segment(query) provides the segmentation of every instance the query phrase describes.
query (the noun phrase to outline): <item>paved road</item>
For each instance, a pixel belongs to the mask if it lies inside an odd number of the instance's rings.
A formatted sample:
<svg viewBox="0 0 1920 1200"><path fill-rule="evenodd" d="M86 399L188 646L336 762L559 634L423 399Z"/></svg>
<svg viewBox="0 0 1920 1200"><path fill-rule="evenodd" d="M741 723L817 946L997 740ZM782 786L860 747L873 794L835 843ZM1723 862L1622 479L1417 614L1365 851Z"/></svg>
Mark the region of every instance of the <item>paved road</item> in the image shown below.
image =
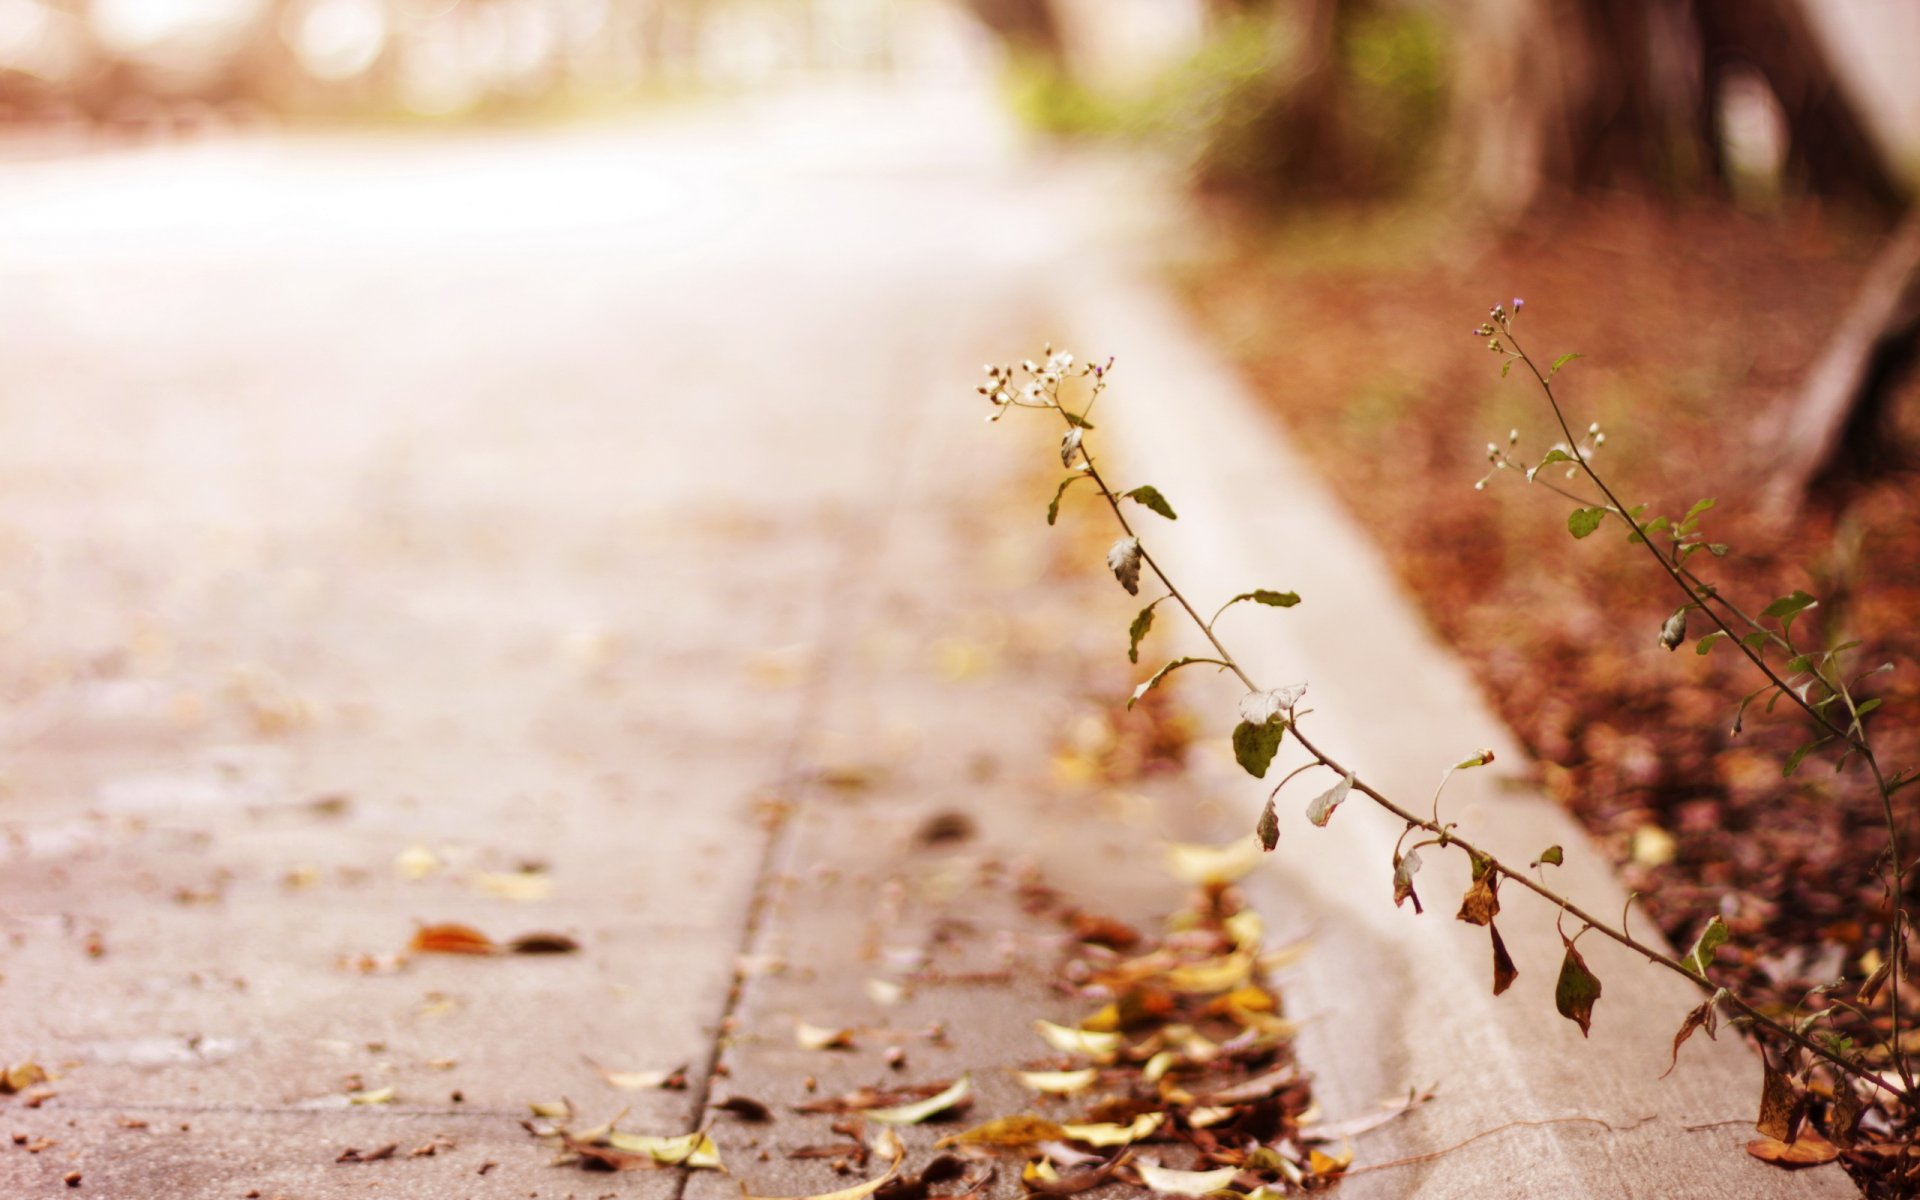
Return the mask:
<svg viewBox="0 0 1920 1200"><path fill-rule="evenodd" d="M980 361L1033 337L1032 280L1070 254L977 95L819 93L560 135L308 139L161 149L10 166L0 184L0 688L5 689L0 1059L36 1058L64 1075L45 1109L6 1111L14 1129L59 1142L35 1155L0 1145L0 1192L25 1195L78 1168L95 1195L361 1195L371 1180L332 1165L342 1146L453 1136L461 1169L405 1176L406 1195L470 1195L479 1162L494 1160L489 1195L554 1189L556 1179L514 1121L529 1098L612 1096L583 1055L622 1071L690 1064L694 1088L632 1095L634 1127L690 1129L769 853L765 816L809 769L910 736L882 720L822 734L835 659L854 650L894 508L919 495L919 529L944 521L952 500L1005 471L967 404ZM387 973L419 921L466 921L499 938L546 928L580 938L585 953L546 960L423 959ZM390 1086L392 1103L348 1109L347 1093ZM664 1195L679 1184L666 1172L634 1185Z"/></svg>

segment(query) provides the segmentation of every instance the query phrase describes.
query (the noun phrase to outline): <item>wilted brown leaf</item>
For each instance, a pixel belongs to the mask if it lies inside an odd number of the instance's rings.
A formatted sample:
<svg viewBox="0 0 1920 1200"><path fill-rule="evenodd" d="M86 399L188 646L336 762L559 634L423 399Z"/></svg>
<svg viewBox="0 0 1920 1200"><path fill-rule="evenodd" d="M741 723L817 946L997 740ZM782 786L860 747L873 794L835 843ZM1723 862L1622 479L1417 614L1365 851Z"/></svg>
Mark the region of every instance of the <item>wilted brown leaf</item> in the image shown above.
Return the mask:
<svg viewBox="0 0 1920 1200"><path fill-rule="evenodd" d="M416 930L410 943L410 949L417 953L432 953L478 955L493 955L501 952L499 946L483 933L467 925L455 923L443 923L423 926Z"/></svg>
<svg viewBox="0 0 1920 1200"><path fill-rule="evenodd" d="M1795 1097L1790 1081L1769 1062L1765 1062L1761 1106L1755 1128L1768 1138L1783 1142L1793 1141L1793 1124Z"/></svg>
<svg viewBox="0 0 1920 1200"><path fill-rule="evenodd" d="M1833 1142L1844 1149L1852 1149L1855 1143L1855 1132L1863 1107L1859 1095L1850 1082L1842 1078L1835 1082L1835 1096L1828 1120L1830 1137Z"/></svg>
<svg viewBox="0 0 1920 1200"><path fill-rule="evenodd" d="M49 1080L49 1074L36 1062L29 1060L10 1065L0 1074L0 1094L13 1094Z"/></svg>
<svg viewBox="0 0 1920 1200"><path fill-rule="evenodd" d="M580 947L574 939L562 934L546 932L535 932L518 936L508 943L507 948L513 954L559 954L577 952Z"/></svg>
<svg viewBox="0 0 1920 1200"><path fill-rule="evenodd" d="M811 1050L848 1049L854 1045L852 1030L843 1028L833 1028L818 1026L795 1019L795 1039L803 1049Z"/></svg>
<svg viewBox="0 0 1920 1200"><path fill-rule="evenodd" d="M1125 923L1114 918L1086 912L1076 911L1071 916L1071 929L1074 937L1079 941L1109 947L1116 950L1128 950L1140 942L1141 936L1138 931Z"/></svg>
<svg viewBox="0 0 1920 1200"><path fill-rule="evenodd" d="M1518 971L1496 926L1489 920L1488 927L1492 944L1493 964L1493 995L1498 996L1508 989L1517 977Z"/></svg>
<svg viewBox="0 0 1920 1200"><path fill-rule="evenodd" d="M1476 859L1474 863L1474 879L1463 900L1456 919L1475 925L1488 926L1499 911L1497 892L1499 876L1488 864Z"/></svg>
<svg viewBox="0 0 1920 1200"><path fill-rule="evenodd" d="M1717 1032L1717 1015L1715 1006L1719 997L1717 992L1716 995L1690 1011L1673 1039L1670 1065L1660 1078L1666 1078L1677 1065L1677 1058L1680 1048L1690 1037L1695 1030L1704 1027L1710 1039L1715 1039Z"/></svg>
<svg viewBox="0 0 1920 1200"><path fill-rule="evenodd" d="M364 1152L352 1147L343 1150L336 1159L336 1163L368 1163L382 1160L392 1157L398 1150L398 1143L390 1143L376 1149Z"/></svg>
<svg viewBox="0 0 1920 1200"><path fill-rule="evenodd" d="M772 1120L772 1114L767 1105L748 1097L735 1095L713 1105L715 1109L729 1113L748 1123L764 1123Z"/></svg>

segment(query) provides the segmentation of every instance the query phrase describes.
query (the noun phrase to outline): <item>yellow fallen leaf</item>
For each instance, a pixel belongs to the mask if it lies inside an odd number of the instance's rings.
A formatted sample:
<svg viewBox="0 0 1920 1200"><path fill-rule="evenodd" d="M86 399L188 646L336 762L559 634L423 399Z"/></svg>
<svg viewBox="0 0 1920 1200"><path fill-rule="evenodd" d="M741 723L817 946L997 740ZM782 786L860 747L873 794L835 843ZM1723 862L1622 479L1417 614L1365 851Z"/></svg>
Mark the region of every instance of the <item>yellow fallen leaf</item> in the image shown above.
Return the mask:
<svg viewBox="0 0 1920 1200"><path fill-rule="evenodd" d="M473 878L473 884L482 893L501 899L526 903L543 901L550 898L552 891L552 881L546 874L527 872L506 872L502 873L478 873Z"/></svg>
<svg viewBox="0 0 1920 1200"><path fill-rule="evenodd" d="M1148 1083L1158 1083L1180 1060L1179 1055L1170 1050L1161 1050L1150 1057L1142 1068L1142 1080Z"/></svg>
<svg viewBox="0 0 1920 1200"><path fill-rule="evenodd" d="M864 984L866 993L873 1002L882 1006L893 1006L902 1002L905 997L905 990L903 986L895 982L869 977Z"/></svg>
<svg viewBox="0 0 1920 1200"><path fill-rule="evenodd" d="M623 1072L610 1070L596 1061L588 1058L587 1063L611 1086L619 1090L638 1091L664 1088L674 1085L677 1080L684 1086L685 1066L666 1070Z"/></svg>
<svg viewBox="0 0 1920 1200"><path fill-rule="evenodd" d="M1103 1033L1118 1031L1122 1022L1118 1003L1108 1003L1082 1020L1079 1030Z"/></svg>
<svg viewBox="0 0 1920 1200"><path fill-rule="evenodd" d="M1167 848L1168 871L1179 881L1195 886L1219 885L1233 883L1251 872L1262 861L1265 851L1257 835L1249 834L1223 846L1212 846L1188 843L1168 843Z"/></svg>
<svg viewBox="0 0 1920 1200"><path fill-rule="evenodd" d="M1229 1106L1201 1106L1192 1108L1187 1115L1187 1121L1193 1128L1205 1128L1229 1120L1239 1112L1237 1108Z"/></svg>
<svg viewBox="0 0 1920 1200"><path fill-rule="evenodd" d="M1244 985L1250 980L1254 965L1254 956L1246 952L1236 952L1226 956L1200 963L1183 965L1170 970L1165 977L1166 984L1176 991L1191 994L1209 994L1230 991Z"/></svg>
<svg viewBox="0 0 1920 1200"><path fill-rule="evenodd" d="M560 1101L543 1102L530 1100L527 1105L535 1116L550 1120L567 1121L571 1119L573 1111L570 1103L564 1099Z"/></svg>
<svg viewBox="0 0 1920 1200"><path fill-rule="evenodd" d="M1020 1071L1016 1073L1021 1082L1031 1089L1047 1094L1060 1095L1069 1095L1079 1092L1092 1085L1098 1077L1098 1071L1094 1067L1080 1070L1064 1071Z"/></svg>
<svg viewBox="0 0 1920 1200"><path fill-rule="evenodd" d="M1123 1036L1114 1032L1102 1032L1068 1028L1045 1020L1037 1020L1034 1027L1048 1043L1063 1053L1079 1054L1104 1061L1112 1058L1123 1045Z"/></svg>
<svg viewBox="0 0 1920 1200"><path fill-rule="evenodd" d="M418 881L437 871L442 865L439 859L426 847L417 845L408 848L396 856L393 865L395 870L401 877L410 881Z"/></svg>
<svg viewBox="0 0 1920 1200"><path fill-rule="evenodd" d="M1068 1139L1103 1148L1130 1144L1150 1136L1158 1130L1165 1120L1165 1113L1154 1112L1142 1114L1126 1125L1103 1123L1064 1125L1062 1131Z"/></svg>
<svg viewBox="0 0 1920 1200"><path fill-rule="evenodd" d="M960 1133L939 1140L935 1145L941 1148L966 1145L1016 1147L1063 1139L1065 1129L1056 1122L1031 1114L1018 1114L993 1120Z"/></svg>
<svg viewBox="0 0 1920 1200"><path fill-rule="evenodd" d="M869 1119L890 1125L913 1125L958 1105L968 1096L970 1089L970 1077L963 1075L951 1085L936 1095L914 1103L889 1107L867 1109L864 1114Z"/></svg>
<svg viewBox="0 0 1920 1200"><path fill-rule="evenodd" d="M1230 1166L1206 1171L1190 1171L1165 1168L1141 1159L1133 1164L1143 1183L1154 1192L1173 1195L1200 1196L1227 1188L1239 1173L1239 1168Z"/></svg>
<svg viewBox="0 0 1920 1200"><path fill-rule="evenodd" d="M800 1020L795 1021L795 1039L803 1049L811 1050L844 1049L853 1047L852 1031L847 1029L816 1026Z"/></svg>
<svg viewBox="0 0 1920 1200"><path fill-rule="evenodd" d="M1228 916L1222 923L1225 930L1233 940L1236 949L1249 951L1257 950L1264 936L1264 922L1258 911L1248 908Z"/></svg>
<svg viewBox="0 0 1920 1200"><path fill-rule="evenodd" d="M29 1060L8 1066L0 1074L0 1094L9 1094L23 1091L30 1087L49 1081L49 1074L36 1062Z"/></svg>
<svg viewBox="0 0 1920 1200"><path fill-rule="evenodd" d="M1048 1158L1029 1160L1023 1167L1022 1174L1023 1181L1045 1183L1049 1184L1058 1183L1060 1178L1057 1170Z"/></svg>
<svg viewBox="0 0 1920 1200"><path fill-rule="evenodd" d="M723 1169L717 1146L703 1130L685 1135L666 1137L608 1132L604 1138L605 1144L615 1149L649 1156L662 1166L682 1166L694 1169Z"/></svg>
<svg viewBox="0 0 1920 1200"><path fill-rule="evenodd" d="M1308 1166L1315 1176L1330 1176L1342 1173L1351 1165L1354 1155L1350 1149L1338 1155L1327 1154L1317 1149L1311 1149L1309 1153Z"/></svg>
<svg viewBox="0 0 1920 1200"><path fill-rule="evenodd" d="M390 1103L394 1099L395 1090L391 1085L379 1089L349 1094L349 1102L354 1105L378 1105Z"/></svg>

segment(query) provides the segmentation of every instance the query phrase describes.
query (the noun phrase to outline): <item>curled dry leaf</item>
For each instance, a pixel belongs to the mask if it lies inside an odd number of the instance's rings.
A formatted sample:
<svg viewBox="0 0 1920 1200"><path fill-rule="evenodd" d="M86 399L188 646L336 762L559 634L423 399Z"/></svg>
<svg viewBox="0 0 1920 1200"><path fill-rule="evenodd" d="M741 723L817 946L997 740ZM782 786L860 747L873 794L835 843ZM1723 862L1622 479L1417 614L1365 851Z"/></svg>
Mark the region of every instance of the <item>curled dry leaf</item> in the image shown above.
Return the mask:
<svg viewBox="0 0 1920 1200"><path fill-rule="evenodd" d="M1156 1193L1185 1196L1201 1196L1227 1188L1239 1173L1239 1167L1231 1166L1205 1171L1195 1171L1170 1169L1142 1160L1134 1163L1133 1168L1139 1175L1143 1184Z"/></svg>
<svg viewBox="0 0 1920 1200"><path fill-rule="evenodd" d="M1082 1055L1100 1061L1109 1061L1123 1045L1123 1037L1117 1033L1068 1028L1045 1020L1036 1020L1034 1027L1047 1042L1062 1053Z"/></svg>
<svg viewBox="0 0 1920 1200"><path fill-rule="evenodd" d="M1146 1112L1125 1124L1106 1122L1062 1125L1062 1131L1067 1139L1102 1148L1126 1145L1148 1138L1158 1131L1167 1118L1164 1112Z"/></svg>
<svg viewBox="0 0 1920 1200"><path fill-rule="evenodd" d="M617 1150L649 1156L657 1166L682 1166L694 1169L723 1169L718 1149L710 1136L703 1131L669 1137L628 1134L610 1131L598 1140Z"/></svg>
<svg viewBox="0 0 1920 1200"><path fill-rule="evenodd" d="M1410 849L1403 855L1395 854L1393 880L1393 894L1396 907L1401 906L1408 899L1412 900L1416 914L1423 913L1423 907L1413 885L1413 878L1423 864L1417 849Z"/></svg>
<svg viewBox="0 0 1920 1200"><path fill-rule="evenodd" d="M968 1101L970 1089L970 1078L964 1075L936 1095L914 1103L866 1110L867 1118L889 1125L911 1125L920 1123L932 1117L964 1106Z"/></svg>
<svg viewBox="0 0 1920 1200"><path fill-rule="evenodd" d="M38 1084L49 1082L50 1077L43 1067L31 1060L7 1066L0 1074L0 1095L19 1093Z"/></svg>
<svg viewBox="0 0 1920 1200"><path fill-rule="evenodd" d="M1696 1029L1705 1028L1710 1039L1715 1039L1717 1032L1717 1015L1716 1006L1727 989L1720 989L1710 998L1689 1012L1673 1039L1670 1066L1661 1078L1671 1074L1677 1065L1677 1057L1681 1047Z"/></svg>
<svg viewBox="0 0 1920 1200"><path fill-rule="evenodd" d="M545 873L516 871L495 873L478 873L472 879L476 889L485 895L522 903L540 902L550 898L552 891L552 881Z"/></svg>
<svg viewBox="0 0 1920 1200"><path fill-rule="evenodd" d="M391 1085L379 1089L356 1092L350 1094L348 1098L350 1104L364 1106L384 1105L392 1102L395 1097L395 1090Z"/></svg>
<svg viewBox="0 0 1920 1200"><path fill-rule="evenodd" d="M774 1118L768 1106L753 1098L735 1095L711 1106L716 1109L730 1114L748 1123L767 1123Z"/></svg>
<svg viewBox="0 0 1920 1200"><path fill-rule="evenodd" d="M384 1160L393 1157L398 1150L398 1143L390 1143L376 1149L364 1151L351 1147L343 1150L335 1159L335 1163L367 1163Z"/></svg>
<svg viewBox="0 0 1920 1200"><path fill-rule="evenodd" d="M848 1049L854 1046L852 1030L843 1028L831 1028L813 1025L804 1021L795 1020L795 1039L803 1049L811 1050Z"/></svg>
<svg viewBox="0 0 1920 1200"><path fill-rule="evenodd" d="M1346 799L1354 783L1354 776L1348 773L1341 780L1311 801L1307 810L1307 817L1314 826L1323 827L1328 823L1334 810Z"/></svg>
<svg viewBox="0 0 1920 1200"><path fill-rule="evenodd" d="M1197 887L1222 885L1236 882L1260 865L1264 850L1257 836L1250 834L1224 845L1214 846L1190 843L1168 843L1167 848L1168 870L1181 882Z"/></svg>
<svg viewBox="0 0 1920 1200"><path fill-rule="evenodd" d="M1833 1161L1840 1155L1840 1148L1824 1138L1809 1125L1801 1130L1798 1137L1790 1144L1771 1137L1749 1141L1747 1151L1756 1158L1788 1169L1820 1165Z"/></svg>
<svg viewBox="0 0 1920 1200"><path fill-rule="evenodd" d="M410 943L412 952L475 955L493 955L501 952L500 947L485 934L470 926L457 923L443 923L423 926L416 930Z"/></svg>
<svg viewBox="0 0 1920 1200"><path fill-rule="evenodd" d="M619 1072L611 1070L599 1062L589 1057L585 1061L611 1086L620 1090L639 1091L656 1089L669 1090L683 1090L687 1087L686 1066L682 1065L669 1070Z"/></svg>
<svg viewBox="0 0 1920 1200"><path fill-rule="evenodd" d="M1270 797L1266 802L1256 827L1256 834L1264 850L1271 852L1276 848L1280 833L1274 798Z"/></svg>
<svg viewBox="0 0 1920 1200"><path fill-rule="evenodd" d="M1771 1062L1763 1062L1764 1072L1761 1105L1755 1128L1766 1137L1781 1142L1793 1142L1794 1129L1795 1098L1791 1083L1785 1075L1774 1068Z"/></svg>
<svg viewBox="0 0 1920 1200"><path fill-rule="evenodd" d="M894 1155L888 1169L883 1175L858 1185L832 1192L802 1197L795 1197L791 1200L864 1200L897 1179L904 1156L903 1152ZM742 1183L742 1200L789 1200L788 1198L759 1197L752 1195ZM899 1146L897 1140L894 1145Z"/></svg>
<svg viewBox="0 0 1920 1200"><path fill-rule="evenodd" d="M566 935L548 932L533 932L516 937L506 946L509 952L517 954L561 954L577 952L580 948L578 942Z"/></svg>
<svg viewBox="0 0 1920 1200"><path fill-rule="evenodd" d="M1493 994L1498 997L1509 988L1517 977L1517 969L1496 926L1490 921L1488 925L1492 945L1493 963Z"/></svg>
<svg viewBox="0 0 1920 1200"><path fill-rule="evenodd" d="M1488 927L1499 910L1497 891L1500 876L1484 860L1476 859L1473 864L1473 878L1471 886L1463 898L1457 919L1470 924Z"/></svg>
<svg viewBox="0 0 1920 1200"><path fill-rule="evenodd" d="M1060 1071L1020 1071L1015 1073L1024 1085L1036 1091L1053 1095L1071 1095L1089 1088L1098 1079L1098 1070L1093 1067L1080 1070Z"/></svg>
<svg viewBox="0 0 1920 1200"><path fill-rule="evenodd" d="M1019 1114L993 1120L960 1133L941 1139L935 1144L942 1148L953 1146L1024 1147L1066 1138L1066 1131L1059 1123L1031 1114Z"/></svg>
<svg viewBox="0 0 1920 1200"><path fill-rule="evenodd" d="M1108 552L1107 561L1110 570L1129 594L1138 594L1142 557L1142 552L1138 539L1129 536L1117 540Z"/></svg>

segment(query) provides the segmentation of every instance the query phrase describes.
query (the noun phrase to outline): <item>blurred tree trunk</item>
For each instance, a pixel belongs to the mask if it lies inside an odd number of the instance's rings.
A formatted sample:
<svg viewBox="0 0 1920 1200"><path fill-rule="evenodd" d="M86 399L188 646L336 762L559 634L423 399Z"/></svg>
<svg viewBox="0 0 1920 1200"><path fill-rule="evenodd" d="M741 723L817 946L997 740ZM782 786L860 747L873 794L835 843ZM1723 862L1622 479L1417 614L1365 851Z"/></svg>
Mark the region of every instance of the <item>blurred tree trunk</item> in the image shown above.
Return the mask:
<svg viewBox="0 0 1920 1200"><path fill-rule="evenodd" d="M1716 123L1716 100L1732 72L1753 71L1776 96L1786 124L1786 172L1805 193L1857 201L1889 218L1905 207L1902 192L1795 0L1482 0L1462 30L1454 140L1477 195L1505 213L1522 209L1543 189L1621 188L1671 196L1722 189L1728 172Z"/></svg>
<svg viewBox="0 0 1920 1200"><path fill-rule="evenodd" d="M1039 55L1056 66L1064 67L1066 59L1064 41L1060 25L1047 0L965 0L965 5L984 25L1016 51Z"/></svg>

